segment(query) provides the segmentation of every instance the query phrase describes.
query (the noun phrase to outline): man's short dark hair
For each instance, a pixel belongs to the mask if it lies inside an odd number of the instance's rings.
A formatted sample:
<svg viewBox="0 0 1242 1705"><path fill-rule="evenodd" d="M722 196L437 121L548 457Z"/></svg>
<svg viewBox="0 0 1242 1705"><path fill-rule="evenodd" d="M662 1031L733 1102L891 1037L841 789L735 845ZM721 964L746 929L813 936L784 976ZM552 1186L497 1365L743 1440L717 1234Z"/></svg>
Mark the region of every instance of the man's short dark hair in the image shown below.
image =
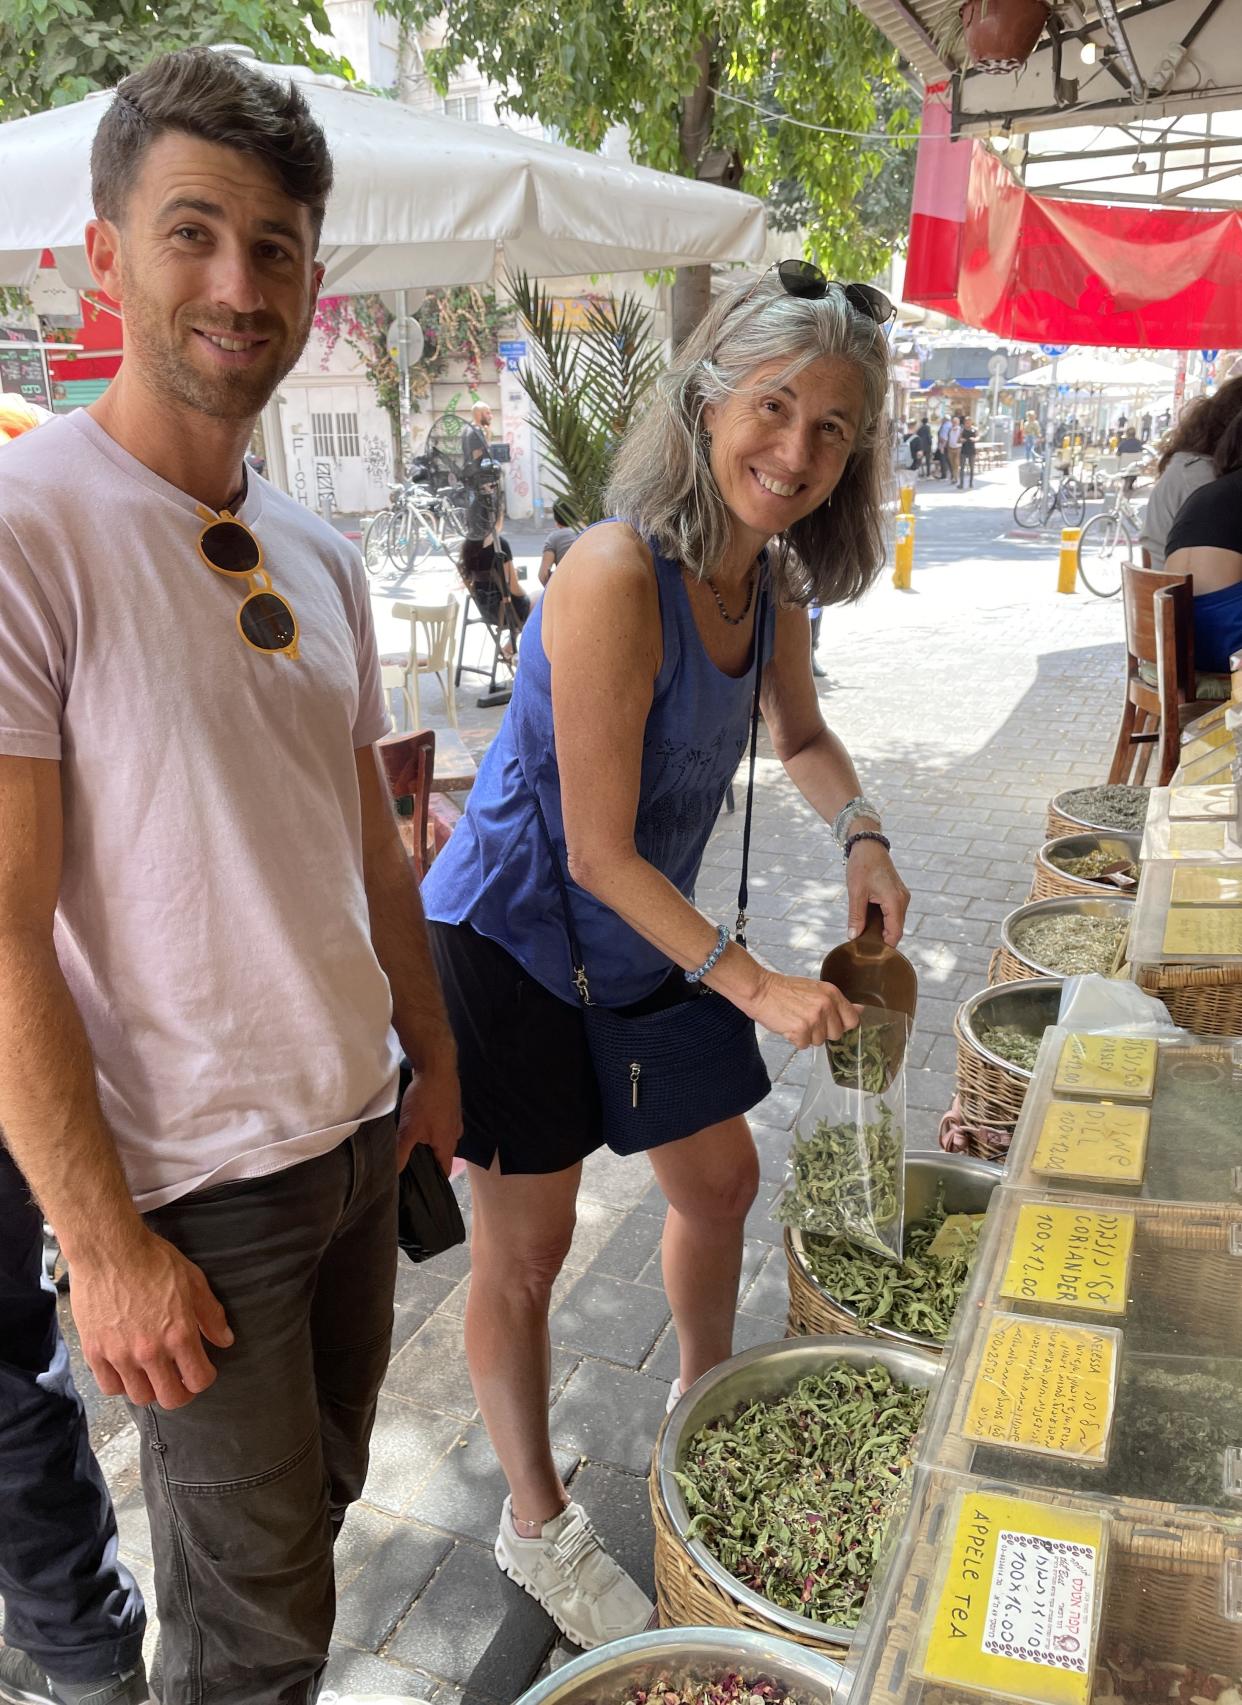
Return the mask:
<svg viewBox="0 0 1242 1705"><path fill-rule="evenodd" d="M296 84L272 79L227 51L198 48L163 55L122 81L96 132L91 159L93 205L97 215L119 223L146 151L163 133L180 133L244 152L265 162L286 194L309 209L316 246L333 180L332 160L323 132Z"/></svg>

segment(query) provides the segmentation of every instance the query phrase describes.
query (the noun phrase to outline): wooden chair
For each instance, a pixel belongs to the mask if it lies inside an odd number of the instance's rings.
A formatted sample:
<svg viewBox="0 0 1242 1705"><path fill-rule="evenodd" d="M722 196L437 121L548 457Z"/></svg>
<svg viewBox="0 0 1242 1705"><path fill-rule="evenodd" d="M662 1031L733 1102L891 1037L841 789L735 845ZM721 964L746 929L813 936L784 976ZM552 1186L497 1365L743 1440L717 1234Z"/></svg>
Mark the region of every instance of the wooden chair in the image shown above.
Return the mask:
<svg viewBox="0 0 1242 1705"><path fill-rule="evenodd" d="M403 844L414 865L421 882L437 850L429 829L429 814L435 759L435 735L433 730L388 735L378 742Z"/></svg>
<svg viewBox="0 0 1242 1705"><path fill-rule="evenodd" d="M393 607L393 615L398 619L408 621L411 627L410 645L404 667L406 688L412 708L412 726L417 727L422 722L419 693L419 676L435 675L442 691L447 721L454 730L458 726L454 683L452 679L454 643L460 610L457 600L451 597L444 606L424 606L397 602Z"/></svg>
<svg viewBox="0 0 1242 1705"><path fill-rule="evenodd" d="M1167 785L1177 764L1181 728L1223 697L1216 677L1199 677L1194 668L1192 583L1189 576L1171 574L1127 564L1122 567L1122 591L1127 647L1125 694L1121 721L1108 779L1110 783L1142 783L1146 778L1153 747L1158 751L1157 785ZM1216 691L1203 692L1210 684Z"/></svg>
<svg viewBox="0 0 1242 1705"><path fill-rule="evenodd" d="M406 680L406 664L402 663L381 663L381 683L386 706L391 713L392 693L399 693L405 720L405 727L396 731L407 732L416 728L418 720Z"/></svg>

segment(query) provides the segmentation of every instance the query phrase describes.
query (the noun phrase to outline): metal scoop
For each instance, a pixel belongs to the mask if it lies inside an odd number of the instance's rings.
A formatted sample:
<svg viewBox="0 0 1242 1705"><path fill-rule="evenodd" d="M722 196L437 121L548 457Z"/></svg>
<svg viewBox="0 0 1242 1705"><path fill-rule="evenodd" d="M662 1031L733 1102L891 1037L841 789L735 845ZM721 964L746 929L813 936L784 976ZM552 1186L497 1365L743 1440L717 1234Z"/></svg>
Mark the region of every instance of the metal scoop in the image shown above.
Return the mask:
<svg viewBox="0 0 1242 1705"><path fill-rule="evenodd" d="M883 941L883 914L879 905L868 905L865 926L858 936L828 953L821 966L820 979L834 984L851 1003L906 1015L913 1022L917 1005L918 983L916 970L906 957Z"/></svg>

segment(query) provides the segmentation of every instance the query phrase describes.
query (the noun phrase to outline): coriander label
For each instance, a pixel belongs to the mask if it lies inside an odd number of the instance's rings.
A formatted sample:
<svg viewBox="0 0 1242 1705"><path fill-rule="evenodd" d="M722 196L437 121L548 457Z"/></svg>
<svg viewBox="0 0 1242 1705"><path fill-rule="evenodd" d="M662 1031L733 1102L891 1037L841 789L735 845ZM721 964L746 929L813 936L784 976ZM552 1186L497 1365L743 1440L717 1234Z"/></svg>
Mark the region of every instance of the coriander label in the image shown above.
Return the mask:
<svg viewBox="0 0 1242 1705"><path fill-rule="evenodd" d="M1135 1231L1134 1215L1103 1213L1087 1209L1026 1203L1019 1209L1000 1295L1021 1301L1123 1315L1127 1307L1129 1274Z"/></svg>

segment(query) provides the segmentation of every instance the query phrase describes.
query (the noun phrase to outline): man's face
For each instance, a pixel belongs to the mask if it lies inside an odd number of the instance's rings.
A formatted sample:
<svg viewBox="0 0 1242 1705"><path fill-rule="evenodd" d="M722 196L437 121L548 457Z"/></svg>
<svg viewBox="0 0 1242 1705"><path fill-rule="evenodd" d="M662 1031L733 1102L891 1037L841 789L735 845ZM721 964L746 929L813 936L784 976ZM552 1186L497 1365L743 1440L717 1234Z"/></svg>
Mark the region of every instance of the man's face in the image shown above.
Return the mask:
<svg viewBox="0 0 1242 1705"><path fill-rule="evenodd" d="M492 415L490 409L486 407L482 407L476 412L475 419L476 423L481 429L486 430L490 428L492 421Z"/></svg>
<svg viewBox="0 0 1242 1705"><path fill-rule="evenodd" d="M174 132L159 137L147 152L117 228L102 220L92 259L99 283L123 305L126 363L136 365L149 387L200 413L219 419L242 420L256 416L300 355L309 333L322 271L315 263L310 210L289 197L263 162L249 154Z"/></svg>

